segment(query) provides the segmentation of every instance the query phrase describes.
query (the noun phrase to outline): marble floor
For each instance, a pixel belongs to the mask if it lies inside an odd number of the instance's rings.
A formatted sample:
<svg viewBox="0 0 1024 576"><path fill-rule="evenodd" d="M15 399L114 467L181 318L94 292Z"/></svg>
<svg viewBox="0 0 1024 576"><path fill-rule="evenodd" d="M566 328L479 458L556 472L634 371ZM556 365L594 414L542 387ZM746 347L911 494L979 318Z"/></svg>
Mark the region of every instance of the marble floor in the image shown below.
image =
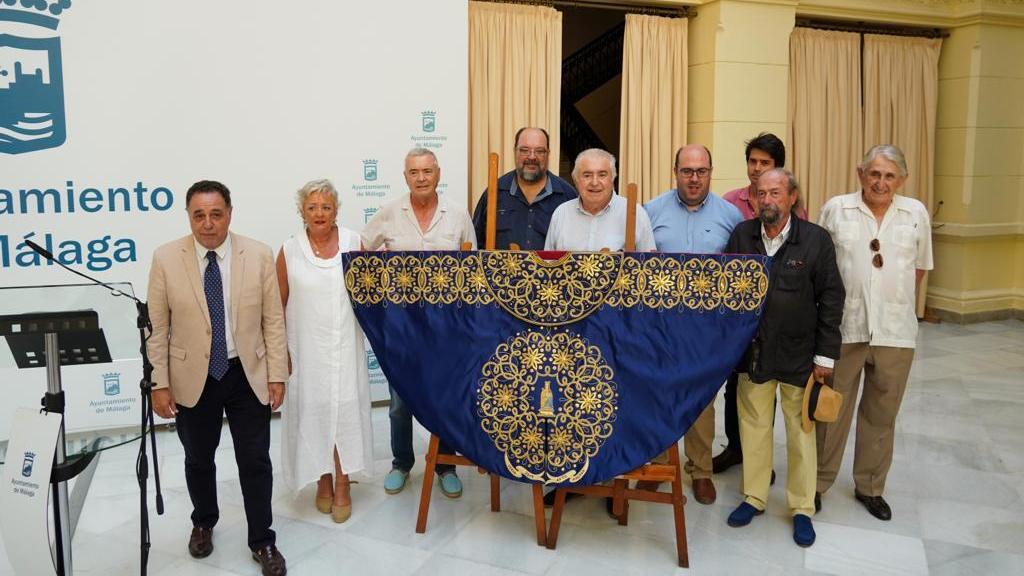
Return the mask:
<svg viewBox="0 0 1024 576"><path fill-rule="evenodd" d="M286 491L279 476L275 482L274 509L278 543L294 575L345 574L507 574L699 574L704 575L887 574L1024 574L1024 321L1005 321L962 326L947 324L922 326L919 348L898 425L895 454L886 494L895 514L891 522L874 520L853 497L850 448L839 480L825 498L823 511L814 518L818 542L806 550L791 541L791 525L785 510L785 466L776 465L780 479L772 491L767 513L745 528L728 528L725 518L739 502L739 467L715 477L719 500L707 507L690 500L686 507L691 569L676 568L671 514L668 506L633 503L628 527L620 527L605 515L602 503L590 498L568 504L557 551L535 545L530 492L525 485L502 481L503 512L489 512L487 478L464 468L465 493L460 500L448 500L435 490L426 534L415 534L414 526L422 469L415 469L411 484L402 494L387 497L381 485L390 463L386 409L374 409L376 470L353 487L354 511L350 521L338 526L312 508L313 486L296 495ZM225 439L218 455L222 517L215 533L216 551L204 560L191 560L186 550L190 508L184 480L182 451L175 435L165 432L158 434L167 514L152 517L151 575L226 575L259 573L246 549L241 498L230 443ZM117 575L138 573L138 491L134 473L135 446L114 449L102 457L74 540L75 574ZM776 426L776 460L785 459L784 430ZM13 574L0 544L0 576ZM279 423L275 419L273 457L279 458ZM422 455L426 444L420 436L417 452ZM718 440L724 438L719 417Z"/></svg>

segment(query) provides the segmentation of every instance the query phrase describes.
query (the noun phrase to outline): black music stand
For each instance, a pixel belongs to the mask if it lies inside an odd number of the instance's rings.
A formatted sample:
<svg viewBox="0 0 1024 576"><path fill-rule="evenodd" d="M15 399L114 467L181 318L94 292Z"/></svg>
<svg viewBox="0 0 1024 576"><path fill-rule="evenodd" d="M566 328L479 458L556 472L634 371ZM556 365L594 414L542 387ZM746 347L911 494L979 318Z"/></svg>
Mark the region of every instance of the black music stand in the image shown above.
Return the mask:
<svg viewBox="0 0 1024 576"><path fill-rule="evenodd" d="M65 576L72 574L71 541L79 510L73 510L69 505L67 481L85 470L94 460L95 452L68 461L66 456L64 416L65 398L61 383L60 366L112 362L103 330L99 327L98 314L92 310L60 312L43 312L0 316L0 336L5 337L19 369L44 367L47 371L47 391L42 400L43 411L61 414L62 423L58 436L52 475L53 507L55 533L53 554L57 575ZM89 483L80 481L75 490L83 494Z"/></svg>

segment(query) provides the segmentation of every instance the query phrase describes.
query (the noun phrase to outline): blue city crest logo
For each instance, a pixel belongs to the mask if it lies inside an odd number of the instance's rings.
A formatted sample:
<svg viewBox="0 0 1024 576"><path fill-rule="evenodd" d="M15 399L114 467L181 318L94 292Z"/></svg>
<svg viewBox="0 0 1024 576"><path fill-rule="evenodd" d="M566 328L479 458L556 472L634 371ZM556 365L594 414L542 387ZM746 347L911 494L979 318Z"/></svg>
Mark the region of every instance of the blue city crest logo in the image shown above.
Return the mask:
<svg viewBox="0 0 1024 576"><path fill-rule="evenodd" d="M24 37L0 32L0 153L17 154L58 147L66 141L66 131L60 37ZM0 0L0 23L9 22L29 25L21 29L45 33L58 27L58 16L71 5L71 0L48 2L44 0ZM16 5L17 9L4 8Z"/></svg>
<svg viewBox="0 0 1024 576"><path fill-rule="evenodd" d="M436 111L423 111L421 114L422 130L429 133L435 131L436 127Z"/></svg>
<svg viewBox="0 0 1024 576"><path fill-rule="evenodd" d="M34 465L34 461L36 454L30 451L26 451L24 454L21 472L23 477L31 477L33 470Z"/></svg>
<svg viewBox="0 0 1024 576"><path fill-rule="evenodd" d="M119 395L121 391L120 384L120 373L105 373L103 376L103 384L104 394L107 396L115 396Z"/></svg>
<svg viewBox="0 0 1024 576"><path fill-rule="evenodd" d="M368 223L372 218L379 210L377 207L368 207L363 209L364 215L364 223Z"/></svg>
<svg viewBox="0 0 1024 576"><path fill-rule="evenodd" d="M373 159L363 160L363 176L365 181L373 181L377 180L378 174L377 160Z"/></svg>
<svg viewBox="0 0 1024 576"><path fill-rule="evenodd" d="M378 360L374 352L371 350L367 352L368 368L371 371L376 371L380 369L380 365Z"/></svg>

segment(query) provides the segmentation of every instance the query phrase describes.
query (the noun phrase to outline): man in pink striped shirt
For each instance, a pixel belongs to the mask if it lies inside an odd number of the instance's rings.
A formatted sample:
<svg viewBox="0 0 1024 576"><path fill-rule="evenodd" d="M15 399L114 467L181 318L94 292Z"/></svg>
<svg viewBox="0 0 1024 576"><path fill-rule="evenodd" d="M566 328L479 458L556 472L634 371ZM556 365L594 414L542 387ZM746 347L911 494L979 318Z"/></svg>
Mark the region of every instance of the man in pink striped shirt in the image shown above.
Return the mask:
<svg viewBox="0 0 1024 576"><path fill-rule="evenodd" d="M763 132L745 143L745 152L749 185L730 191L723 195L723 199L737 207L745 220L756 218L759 213L756 191L757 181L763 173L774 168L783 168L785 164L785 144L773 133ZM722 452L713 458L713 473L720 473L737 464L741 463L743 459L736 404L737 374L733 373L725 385L725 431L727 438L727 444ZM807 214L798 196L797 201L792 210L799 219L807 220ZM774 483L774 470L771 478Z"/></svg>
<svg viewBox="0 0 1024 576"><path fill-rule="evenodd" d="M771 169L785 167L785 147L782 141L772 133L763 132L745 143L745 153L749 185L730 191L723 195L723 199L738 207L745 220L757 217L759 211L757 206L756 189L756 183L761 174ZM799 218L806 220L807 216L806 211L799 201L793 209Z"/></svg>

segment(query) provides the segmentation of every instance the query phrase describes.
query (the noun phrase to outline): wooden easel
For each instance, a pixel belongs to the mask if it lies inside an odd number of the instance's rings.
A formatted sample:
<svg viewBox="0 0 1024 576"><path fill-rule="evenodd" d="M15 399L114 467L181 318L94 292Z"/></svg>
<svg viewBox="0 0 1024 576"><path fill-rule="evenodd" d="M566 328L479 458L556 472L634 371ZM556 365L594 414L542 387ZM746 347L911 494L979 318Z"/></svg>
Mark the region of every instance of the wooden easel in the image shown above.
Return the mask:
<svg viewBox="0 0 1024 576"><path fill-rule="evenodd" d="M426 460L426 465L416 525L416 533L425 533L436 466L440 464L476 467L481 474L487 472L464 456L453 454L439 454L439 438L433 433L430 438ZM498 155L492 152L489 156L489 174L486 239L486 249L494 249L496 232L498 161ZM547 546L547 540L542 488L541 484L533 484L532 488L537 544L541 546ZM500 511L500 477L490 473L490 505L492 513ZM460 248L465 251L473 249L470 243L464 243Z"/></svg>
<svg viewBox="0 0 1024 576"><path fill-rule="evenodd" d="M678 441L669 448L669 464L646 464L632 471L614 478L612 486L599 485L562 488L557 488L546 548L555 549L567 492L591 496L608 497L613 498L613 514L617 517L619 525L625 526L628 522L628 504L630 500L669 504L673 507L678 564L681 567L689 567L684 508L686 499L683 493L679 457ZM629 480L661 482L670 482L672 492L663 492L628 488Z"/></svg>
<svg viewBox="0 0 1024 576"><path fill-rule="evenodd" d="M689 566L685 522L684 506L686 499L683 493L677 440L668 450L669 464L646 464L632 471L614 478L611 486L598 485L563 488L557 488L546 548L555 549L567 492L593 496L613 498L613 514L617 517L619 524L625 526L628 522L628 502L632 500L669 504L673 506L678 564L684 568ZM635 227L637 199L637 189L635 184L628 184L627 197L626 240L625 251L635 251ZM628 488L631 480L651 482L670 482L671 492L667 493L650 490Z"/></svg>

